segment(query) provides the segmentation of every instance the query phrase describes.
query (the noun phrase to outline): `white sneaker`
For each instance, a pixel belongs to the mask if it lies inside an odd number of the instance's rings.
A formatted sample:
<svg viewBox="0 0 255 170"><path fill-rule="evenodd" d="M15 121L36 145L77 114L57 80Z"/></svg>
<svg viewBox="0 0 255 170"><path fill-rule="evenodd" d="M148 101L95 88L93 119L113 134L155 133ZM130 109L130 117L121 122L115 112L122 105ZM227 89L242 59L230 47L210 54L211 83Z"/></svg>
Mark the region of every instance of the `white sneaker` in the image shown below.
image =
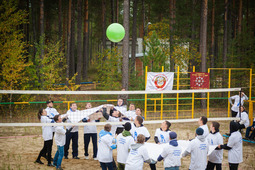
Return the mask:
<svg viewBox="0 0 255 170"><path fill-rule="evenodd" d="M89 156L84 156L86 157L84 158L88 160L89 158Z"/></svg>
<svg viewBox="0 0 255 170"><path fill-rule="evenodd" d="M94 160L98 160L95 156Z"/></svg>

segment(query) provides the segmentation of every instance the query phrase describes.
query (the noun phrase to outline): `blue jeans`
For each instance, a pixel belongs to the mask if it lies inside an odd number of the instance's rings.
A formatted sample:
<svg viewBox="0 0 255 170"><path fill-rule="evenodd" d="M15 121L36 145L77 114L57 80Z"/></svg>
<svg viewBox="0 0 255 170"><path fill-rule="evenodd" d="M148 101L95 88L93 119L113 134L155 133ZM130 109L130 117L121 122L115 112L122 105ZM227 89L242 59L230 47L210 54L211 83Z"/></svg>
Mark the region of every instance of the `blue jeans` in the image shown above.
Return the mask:
<svg viewBox="0 0 255 170"><path fill-rule="evenodd" d="M112 162L108 163L106 163L100 162L100 167L101 165L102 170L107 170L108 167L108 170L113 170L113 167Z"/></svg>
<svg viewBox="0 0 255 170"><path fill-rule="evenodd" d="M166 167L165 170L179 170L179 166L174 166L176 167Z"/></svg>
<svg viewBox="0 0 255 170"><path fill-rule="evenodd" d="M54 157L53 164L56 165L56 169L57 168L61 167L62 160L64 155L64 146L57 146L57 151Z"/></svg>

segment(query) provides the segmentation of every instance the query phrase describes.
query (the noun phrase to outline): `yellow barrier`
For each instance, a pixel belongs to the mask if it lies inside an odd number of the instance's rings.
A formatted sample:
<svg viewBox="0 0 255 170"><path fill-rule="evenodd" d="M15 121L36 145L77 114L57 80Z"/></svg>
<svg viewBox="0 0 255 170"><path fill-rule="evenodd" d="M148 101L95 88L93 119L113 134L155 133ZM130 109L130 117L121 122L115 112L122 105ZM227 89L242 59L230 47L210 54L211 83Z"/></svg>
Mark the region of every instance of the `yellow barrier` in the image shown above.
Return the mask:
<svg viewBox="0 0 255 170"><path fill-rule="evenodd" d="M163 103L164 99L162 93L160 98L148 98L147 94L145 94L145 107L144 111L145 121L147 117L147 112L153 112L153 111L147 111L147 107L149 106L153 106L155 108L153 108L154 112L157 112L157 111L156 107L160 105L160 118L162 121L163 117L163 113L164 111L168 111L170 110L164 110L163 107L166 106L176 105L176 109L171 111L175 111L176 113L176 117L174 118L178 119L179 117L179 107L181 105L190 105L192 106L191 111L191 116L188 117L194 118L194 111L195 99L198 100L207 100L207 117L210 117L210 94L208 91L206 98L195 98L195 96L193 92L192 95L191 100L192 100L191 104L179 104L179 94L176 94L176 104L165 104ZM252 88L252 78L255 74L252 74L252 69L250 68L208 68L208 73L210 74L212 69L213 70L228 70L228 88L231 88L231 76L232 70L245 70L249 71L250 78L249 83L249 100L251 100ZM180 80L187 80L191 78L180 78L180 74L187 74L191 72L180 72L180 69L178 65L177 70L178 71L174 73L177 74L176 83L177 81L176 85L172 85L178 90L182 87L186 87L191 86L188 84L181 84L180 86ZM145 86L146 88L147 78L147 74L148 68L146 65L145 70ZM228 117L230 117L230 105L228 101ZM147 99L153 100L154 104L148 104ZM157 100L159 100L162 102L159 104L157 104ZM191 71L195 72L195 66L193 66L193 70ZM228 92L228 99L230 96L230 92ZM253 108L252 104L248 104L251 106L248 106ZM162 72L164 71L164 67L162 67Z"/></svg>

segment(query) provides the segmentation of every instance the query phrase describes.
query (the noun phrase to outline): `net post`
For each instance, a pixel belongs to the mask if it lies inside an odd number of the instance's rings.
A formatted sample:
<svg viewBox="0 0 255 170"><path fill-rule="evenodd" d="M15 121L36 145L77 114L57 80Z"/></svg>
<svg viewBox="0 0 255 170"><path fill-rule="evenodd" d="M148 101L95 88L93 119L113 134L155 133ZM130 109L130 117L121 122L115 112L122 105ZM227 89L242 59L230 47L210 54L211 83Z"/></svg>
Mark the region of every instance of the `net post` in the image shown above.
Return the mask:
<svg viewBox="0 0 255 170"><path fill-rule="evenodd" d="M163 115L163 93L161 93L161 111L160 118L162 121ZM164 66L162 66L162 72L164 72Z"/></svg>
<svg viewBox="0 0 255 170"><path fill-rule="evenodd" d="M178 119L178 111L179 107L178 109L179 101L179 93L177 93L176 104L176 119ZM177 66L177 90L179 90L179 66Z"/></svg>
<svg viewBox="0 0 255 170"><path fill-rule="evenodd" d="M250 126L252 126L253 122L253 101L251 100L247 101L249 102L249 116L250 122Z"/></svg>
<svg viewBox="0 0 255 170"><path fill-rule="evenodd" d="M145 102L144 115L146 121L147 118L147 94L145 94ZM147 65L145 68L145 89L146 91L147 79Z"/></svg>
<svg viewBox="0 0 255 170"><path fill-rule="evenodd" d="M192 93L192 120L194 117L194 93ZM193 72L195 72L195 66L193 66Z"/></svg>
<svg viewBox="0 0 255 170"><path fill-rule="evenodd" d="M251 102L252 98L251 100L252 87L252 69L250 69L250 81L249 94L249 99Z"/></svg>
<svg viewBox="0 0 255 170"><path fill-rule="evenodd" d="M228 88L230 88L231 84L231 69L229 69L229 77L228 84ZM228 100L228 117L230 117L230 104ZM230 90L228 93L228 98L230 98Z"/></svg>
<svg viewBox="0 0 255 170"><path fill-rule="evenodd" d="M208 119L210 115L209 112L210 107L209 105L210 103L209 102L210 98L209 100L210 96L210 94L211 93L207 92L207 117ZM210 75L210 68L208 68L208 72ZM209 83L209 87L210 89L210 85Z"/></svg>
<svg viewBox="0 0 255 170"><path fill-rule="evenodd" d="M154 111L156 114L156 106L157 100L154 99Z"/></svg>

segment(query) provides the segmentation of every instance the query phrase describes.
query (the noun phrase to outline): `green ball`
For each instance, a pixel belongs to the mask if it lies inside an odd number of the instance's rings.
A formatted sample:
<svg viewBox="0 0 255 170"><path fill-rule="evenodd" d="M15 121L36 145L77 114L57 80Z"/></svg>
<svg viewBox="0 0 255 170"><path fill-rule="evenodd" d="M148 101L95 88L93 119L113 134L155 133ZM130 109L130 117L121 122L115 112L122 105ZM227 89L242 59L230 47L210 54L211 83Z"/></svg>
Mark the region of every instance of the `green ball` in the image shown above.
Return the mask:
<svg viewBox="0 0 255 170"><path fill-rule="evenodd" d="M119 42L124 38L125 34L125 30L123 26L121 24L117 23L111 23L113 24L109 25L106 31L106 34L109 40L113 42Z"/></svg>

